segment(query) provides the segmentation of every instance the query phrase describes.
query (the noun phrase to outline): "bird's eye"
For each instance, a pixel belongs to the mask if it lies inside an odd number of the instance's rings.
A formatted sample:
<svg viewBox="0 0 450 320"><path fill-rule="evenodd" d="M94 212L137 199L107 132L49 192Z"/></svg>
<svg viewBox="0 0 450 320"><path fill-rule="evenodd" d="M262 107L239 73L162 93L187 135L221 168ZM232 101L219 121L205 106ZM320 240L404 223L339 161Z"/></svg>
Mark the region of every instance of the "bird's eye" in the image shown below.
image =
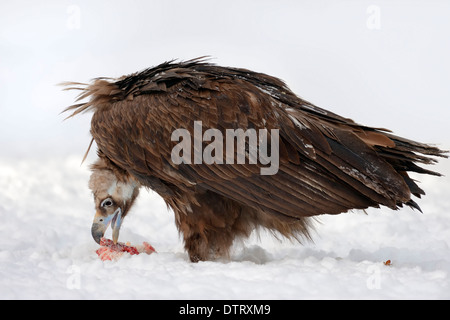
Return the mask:
<svg viewBox="0 0 450 320"><path fill-rule="evenodd" d="M113 205L113 203L112 199L108 198L104 200L103 200L101 204L101 207L109 207Z"/></svg>

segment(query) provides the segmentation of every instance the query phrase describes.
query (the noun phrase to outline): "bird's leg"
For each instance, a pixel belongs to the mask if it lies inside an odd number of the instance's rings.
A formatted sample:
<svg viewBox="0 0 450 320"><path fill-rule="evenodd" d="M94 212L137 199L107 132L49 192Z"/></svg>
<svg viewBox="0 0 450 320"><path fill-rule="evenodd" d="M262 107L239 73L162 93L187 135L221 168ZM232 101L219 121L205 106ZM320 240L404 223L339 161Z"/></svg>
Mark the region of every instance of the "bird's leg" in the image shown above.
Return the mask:
<svg viewBox="0 0 450 320"><path fill-rule="evenodd" d="M229 257L229 249L232 244L234 239L234 235L223 230L219 230L216 232L207 232L200 233L196 232L187 237L184 238L185 242L185 248L189 255L190 260L194 262L212 260L222 257Z"/></svg>
<svg viewBox="0 0 450 320"><path fill-rule="evenodd" d="M194 233L194 234L186 238L185 236L185 248L187 251L189 255L190 260L193 262L203 261L207 260L208 257L206 253L209 250L206 250L206 242L199 233Z"/></svg>
<svg viewBox="0 0 450 320"><path fill-rule="evenodd" d="M212 260L218 257L227 256L235 236L231 229L225 225L220 227L211 225L211 221L201 219L196 213L188 215L180 215L177 225L181 234L182 232L186 251L188 252L190 260L193 262Z"/></svg>
<svg viewBox="0 0 450 320"><path fill-rule="evenodd" d="M195 199L190 201L191 205L186 207L186 200L173 198L168 202L174 210L176 216L175 220L179 231L183 236L185 248L189 255L191 261L195 262L215 259L221 257L229 258L229 252L235 238L238 237L248 237L255 226L255 220L256 215L255 210L244 206L232 200L224 198L212 192L194 193Z"/></svg>

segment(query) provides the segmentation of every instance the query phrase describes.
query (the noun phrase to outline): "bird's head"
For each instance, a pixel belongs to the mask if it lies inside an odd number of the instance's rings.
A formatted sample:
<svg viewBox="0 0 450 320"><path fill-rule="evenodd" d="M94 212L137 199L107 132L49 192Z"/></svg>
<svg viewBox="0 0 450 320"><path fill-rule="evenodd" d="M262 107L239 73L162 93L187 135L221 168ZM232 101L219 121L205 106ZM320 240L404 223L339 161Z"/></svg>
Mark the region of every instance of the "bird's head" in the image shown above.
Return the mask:
<svg viewBox="0 0 450 320"><path fill-rule="evenodd" d="M94 167L89 182L89 187L92 191L94 196L96 212L92 226L91 231L93 237L96 242L100 244L100 239L103 237L108 226L111 225L112 231L112 241L117 244L120 228L123 220L129 211L139 193L139 183L130 176L119 177L111 170L106 168L102 168L97 163Z"/></svg>

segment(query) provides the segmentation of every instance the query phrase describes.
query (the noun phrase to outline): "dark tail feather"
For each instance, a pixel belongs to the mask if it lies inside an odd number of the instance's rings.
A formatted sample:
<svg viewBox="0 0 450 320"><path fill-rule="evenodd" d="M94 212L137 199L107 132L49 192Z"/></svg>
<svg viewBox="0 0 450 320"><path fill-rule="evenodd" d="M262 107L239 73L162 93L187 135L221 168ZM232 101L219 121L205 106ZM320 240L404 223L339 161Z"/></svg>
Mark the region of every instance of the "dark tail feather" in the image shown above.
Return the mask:
<svg viewBox="0 0 450 320"><path fill-rule="evenodd" d="M405 203L405 204L414 209L416 209L420 212L423 213L421 209L417 203L413 200L409 200L409 201Z"/></svg>

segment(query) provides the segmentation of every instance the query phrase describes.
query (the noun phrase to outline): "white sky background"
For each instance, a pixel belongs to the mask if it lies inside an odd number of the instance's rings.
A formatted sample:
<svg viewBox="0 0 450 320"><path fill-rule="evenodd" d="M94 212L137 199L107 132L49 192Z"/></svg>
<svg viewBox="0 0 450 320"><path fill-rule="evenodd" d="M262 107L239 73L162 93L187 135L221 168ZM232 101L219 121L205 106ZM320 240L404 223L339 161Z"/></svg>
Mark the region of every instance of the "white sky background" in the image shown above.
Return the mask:
<svg viewBox="0 0 450 320"><path fill-rule="evenodd" d="M81 159L89 143L90 114L64 121L60 111L74 101L76 92L64 92L55 84L65 81L85 82L100 76L117 77L135 72L174 58L184 60L209 54L217 64L251 69L273 75L285 80L295 93L319 106L367 125L389 128L399 135L424 142L436 143L448 150L450 146L450 1L358 1L107 1L0 1L0 157L34 157L79 154ZM379 11L379 21L372 20Z"/></svg>

